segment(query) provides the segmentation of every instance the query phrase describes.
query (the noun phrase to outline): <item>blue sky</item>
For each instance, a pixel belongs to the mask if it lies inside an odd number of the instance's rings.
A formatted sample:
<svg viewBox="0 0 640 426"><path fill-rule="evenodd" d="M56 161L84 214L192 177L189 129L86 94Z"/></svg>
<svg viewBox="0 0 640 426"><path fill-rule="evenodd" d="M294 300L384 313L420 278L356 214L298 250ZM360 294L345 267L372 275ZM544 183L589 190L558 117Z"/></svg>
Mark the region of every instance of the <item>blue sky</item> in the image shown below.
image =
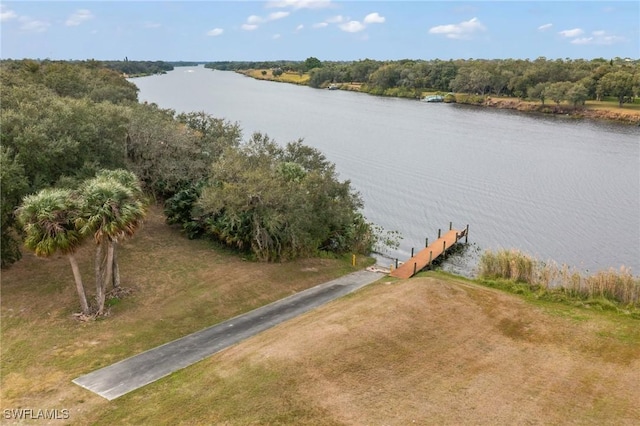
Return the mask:
<svg viewBox="0 0 640 426"><path fill-rule="evenodd" d="M302 60L313 55L321 60L398 59L538 58L640 58L640 1L362 1L306 0L238 1L0 1L1 48L0 57L5 58L93 59L170 60L206 61L239 60Z"/></svg>

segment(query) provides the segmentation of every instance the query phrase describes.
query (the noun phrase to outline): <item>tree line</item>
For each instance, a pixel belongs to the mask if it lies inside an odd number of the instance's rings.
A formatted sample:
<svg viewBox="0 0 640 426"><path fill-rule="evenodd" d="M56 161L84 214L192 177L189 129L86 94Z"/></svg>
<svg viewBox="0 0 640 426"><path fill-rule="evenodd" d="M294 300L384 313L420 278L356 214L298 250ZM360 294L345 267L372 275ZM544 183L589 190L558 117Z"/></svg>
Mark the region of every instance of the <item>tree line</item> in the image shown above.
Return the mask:
<svg viewBox="0 0 640 426"><path fill-rule="evenodd" d="M3 268L20 259L22 245L43 256L57 251L71 255L80 243L93 239L100 250L96 257L96 283L98 301L102 300L106 283L117 281L116 242L124 236L132 235L142 219L147 199L154 199L165 206L168 221L181 227L189 238L209 238L262 261L278 261L321 253L369 253L376 241L376 232L361 214L362 201L348 181L340 181L333 165L317 150L303 144L302 140L281 145L260 132L245 138L239 125L202 112L180 113L137 101L137 88L116 71L104 67L94 61L72 62L22 60L0 62L2 128L0 134L1 258Z"/></svg>
<svg viewBox="0 0 640 426"><path fill-rule="evenodd" d="M349 62L320 61L311 57L304 61L256 62L215 62L207 64L208 68L229 70L275 68L293 72L309 72L309 86L319 88L334 83L359 83L361 91L377 95L419 98L424 91L456 92L483 95L508 96L544 101L548 99L558 102L565 100L577 105L588 99L600 100L606 97L614 97L621 105L631 101L640 94L640 61L620 58L609 59L599 58L591 60L577 59L549 59L542 57L532 60L518 59L416 60L380 61L368 59ZM309 64L314 64L313 68L308 68Z"/></svg>

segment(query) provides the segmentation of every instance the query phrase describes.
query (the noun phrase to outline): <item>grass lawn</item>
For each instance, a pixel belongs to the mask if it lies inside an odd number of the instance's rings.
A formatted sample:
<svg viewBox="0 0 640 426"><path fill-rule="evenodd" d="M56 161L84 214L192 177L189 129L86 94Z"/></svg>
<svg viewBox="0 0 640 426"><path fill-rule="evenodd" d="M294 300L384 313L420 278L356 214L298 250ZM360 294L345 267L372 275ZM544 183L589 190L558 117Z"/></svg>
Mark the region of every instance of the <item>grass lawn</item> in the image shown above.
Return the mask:
<svg viewBox="0 0 640 426"><path fill-rule="evenodd" d="M273 76L271 69L260 69L254 70L250 70L242 71L243 74L250 76L257 79L275 81L297 84L306 85L309 80L309 74L307 73L300 74L297 72L285 72L277 77ZM265 73L263 76L263 71Z"/></svg>
<svg viewBox="0 0 640 426"><path fill-rule="evenodd" d="M80 322L73 319L72 314L80 310L68 260L63 255L43 260L25 252L23 259L2 273L1 325L1 393L2 409L24 407L48 409L72 407L83 412L88 405L101 405L105 402L70 382L75 377L302 290L362 267L369 259L359 259L358 268L351 267L350 260L314 259L278 264L264 264L245 261L240 257L215 249L207 241L190 241L180 235L179 231L164 224L160 209L152 209L144 227L133 239L121 245L118 252L121 268L122 286L134 290L131 295L120 300L111 300L110 317L96 321ZM78 255L89 299L93 297L92 261L94 250L90 243Z"/></svg>
<svg viewBox="0 0 640 426"><path fill-rule="evenodd" d="M65 258L44 260L27 257L2 274L2 408L69 409L71 424L290 424L294 425L369 424L636 424L640 414L640 320L551 302L529 301L455 277L430 272L406 281L386 279L271 329L181 371L110 402L70 382L73 378L242 312L353 270L346 261L319 259L279 264L256 264L213 249L207 242L185 240L177 231L164 225L157 210L140 233L119 251L124 284L135 292L112 306L109 318L83 323L70 318L77 306L70 269ZM91 246L81 254L83 271L90 271Z"/></svg>

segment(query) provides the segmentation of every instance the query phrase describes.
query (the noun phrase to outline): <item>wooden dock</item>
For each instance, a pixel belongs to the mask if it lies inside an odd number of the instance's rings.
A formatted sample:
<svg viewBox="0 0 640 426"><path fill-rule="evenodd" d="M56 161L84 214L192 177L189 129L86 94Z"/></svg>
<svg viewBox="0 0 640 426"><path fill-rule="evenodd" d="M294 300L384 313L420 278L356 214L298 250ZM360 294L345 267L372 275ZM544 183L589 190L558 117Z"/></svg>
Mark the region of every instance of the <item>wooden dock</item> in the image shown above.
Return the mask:
<svg viewBox="0 0 640 426"><path fill-rule="evenodd" d="M406 262L391 271L390 276L403 279L408 279L424 268L428 266L436 259L443 254L462 238L468 239L468 226L464 229L460 230L451 229L440 237L440 230L439 233L439 238L434 242L419 252Z"/></svg>

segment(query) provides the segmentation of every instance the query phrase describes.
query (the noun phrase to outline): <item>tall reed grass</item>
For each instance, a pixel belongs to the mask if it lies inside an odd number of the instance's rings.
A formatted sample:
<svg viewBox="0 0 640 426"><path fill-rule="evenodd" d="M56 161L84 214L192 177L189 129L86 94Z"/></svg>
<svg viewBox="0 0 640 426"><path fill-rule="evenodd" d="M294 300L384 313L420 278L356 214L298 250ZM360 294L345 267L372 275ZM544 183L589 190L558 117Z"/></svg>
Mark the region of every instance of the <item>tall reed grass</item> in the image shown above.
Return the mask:
<svg viewBox="0 0 640 426"><path fill-rule="evenodd" d="M605 271L600 271L592 275L587 275L565 265L560 265L542 262L528 255L516 250L501 250L494 252L489 250L483 253L479 262L479 277L487 279L501 278L527 284L533 289L541 289L545 291L562 291L573 297L584 299L593 299L602 298L613 301L626 306L640 307L640 278L634 277L629 269L623 266L618 270L612 268Z"/></svg>

